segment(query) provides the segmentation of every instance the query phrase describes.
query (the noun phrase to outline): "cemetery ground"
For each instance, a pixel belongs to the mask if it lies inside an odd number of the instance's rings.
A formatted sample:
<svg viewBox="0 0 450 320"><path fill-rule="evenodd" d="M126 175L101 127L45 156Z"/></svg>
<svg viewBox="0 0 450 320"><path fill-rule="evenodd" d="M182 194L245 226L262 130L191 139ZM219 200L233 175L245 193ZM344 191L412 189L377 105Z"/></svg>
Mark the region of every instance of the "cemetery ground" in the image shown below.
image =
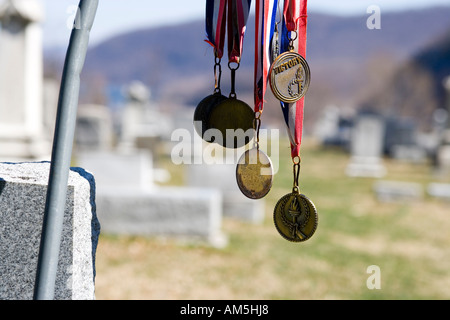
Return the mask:
<svg viewBox="0 0 450 320"><path fill-rule="evenodd" d="M373 191L374 178L353 178L345 175L345 169L349 162L349 155L341 150L324 148L312 141L305 140L302 148L301 191L314 201L319 213L318 229L311 239L303 243L292 243L283 239L275 229L272 218L273 209L278 199L292 190L292 168L289 148L280 149L280 168L274 179L273 188L266 198L266 219L261 225L224 218L223 229L229 238L229 245L223 249L170 239L101 235L97 252L96 299L115 299L212 300L233 299L292 300L315 299L450 299L450 293L450 202L430 197L425 193L422 199L407 202L383 203L378 201ZM448 177L444 179L433 176L429 164L422 165L383 159L388 173L383 179L419 183L425 188L429 182L450 182ZM379 266L380 289L369 289L367 283L372 274L367 268L372 265ZM183 166L172 166L168 157L165 167L172 171L173 183L182 184Z"/></svg>

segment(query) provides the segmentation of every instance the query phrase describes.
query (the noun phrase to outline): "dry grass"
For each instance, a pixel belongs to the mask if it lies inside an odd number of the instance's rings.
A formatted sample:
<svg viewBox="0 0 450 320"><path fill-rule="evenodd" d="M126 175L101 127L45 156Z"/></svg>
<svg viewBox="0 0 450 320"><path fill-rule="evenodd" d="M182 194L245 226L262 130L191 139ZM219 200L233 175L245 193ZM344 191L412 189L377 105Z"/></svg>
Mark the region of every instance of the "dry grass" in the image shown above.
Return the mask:
<svg viewBox="0 0 450 320"><path fill-rule="evenodd" d="M373 194L372 187L375 179L358 179L346 177L344 173L349 157L340 151L323 150L313 144L305 143L303 150L303 163L301 179L302 191L314 201L319 211L319 227L313 238L302 244L289 243L278 235L272 223L272 209L278 198L290 191L292 179L289 159L284 155L272 190L266 198L266 220L261 226L228 219L224 219L223 228L230 241L228 248L220 249L178 241L173 239L101 236L97 253L96 299L165 299L169 300L198 299L422 299L450 299L450 235L450 203L426 197L415 202L405 203L379 203ZM388 172L386 179L420 182L424 185L433 180L428 166L407 164L386 160ZM379 265L381 272L381 290L369 290L365 284L369 275L366 271L369 265Z"/></svg>

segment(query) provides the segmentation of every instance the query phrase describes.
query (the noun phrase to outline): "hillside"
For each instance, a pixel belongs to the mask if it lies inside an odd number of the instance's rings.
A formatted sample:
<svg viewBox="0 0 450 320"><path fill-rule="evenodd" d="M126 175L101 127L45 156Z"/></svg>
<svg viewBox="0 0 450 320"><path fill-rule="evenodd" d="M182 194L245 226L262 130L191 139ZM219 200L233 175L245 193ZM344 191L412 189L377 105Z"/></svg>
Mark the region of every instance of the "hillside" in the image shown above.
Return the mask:
<svg viewBox="0 0 450 320"><path fill-rule="evenodd" d="M427 130L431 129L433 111L439 108L447 108L447 94L443 85L444 79L450 75L450 28L447 33L423 49L419 51L397 68L395 73L388 79L384 83L384 85L373 91L372 94L363 104L379 110L386 114L411 118L423 129Z"/></svg>

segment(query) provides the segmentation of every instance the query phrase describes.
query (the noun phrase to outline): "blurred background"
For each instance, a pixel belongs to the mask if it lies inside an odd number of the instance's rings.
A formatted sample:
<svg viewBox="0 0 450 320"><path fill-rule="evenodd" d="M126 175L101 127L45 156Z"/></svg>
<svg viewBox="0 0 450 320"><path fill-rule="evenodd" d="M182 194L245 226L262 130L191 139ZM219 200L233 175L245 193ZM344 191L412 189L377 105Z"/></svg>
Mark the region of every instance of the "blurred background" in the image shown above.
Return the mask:
<svg viewBox="0 0 450 320"><path fill-rule="evenodd" d="M278 235L272 221L273 209L278 199L292 190L292 164L288 140L279 105L269 91L262 124L270 133L263 146L276 163L277 170L271 192L264 200L248 200L240 193L235 180L236 161L244 150L227 153L228 164L205 165L202 157L210 146L201 142L193 129L193 114L198 103L214 91L213 50L204 40L204 1L171 1L109 0L100 2L83 73L72 165L83 167L94 174L97 184L97 212L103 230L97 253L97 299L448 299L450 295L450 255L448 251L450 218L450 6L447 1L324 1L311 1L309 5L307 58L313 79L306 97L304 142L302 148L301 191L313 200L319 212L319 226L313 238L302 244L289 243ZM50 160L51 148L60 82L65 55L78 3L74 0L0 0L0 161ZM254 6L253 2L236 85L238 98L253 104ZM382 288L370 289L366 282L370 276L366 269L373 264L380 267ZM229 71L223 62L222 93L230 92ZM180 165L173 162L174 149L187 161ZM181 129L184 139L174 137L174 132ZM369 28L376 18L380 28ZM379 11L367 10L374 5Z"/></svg>

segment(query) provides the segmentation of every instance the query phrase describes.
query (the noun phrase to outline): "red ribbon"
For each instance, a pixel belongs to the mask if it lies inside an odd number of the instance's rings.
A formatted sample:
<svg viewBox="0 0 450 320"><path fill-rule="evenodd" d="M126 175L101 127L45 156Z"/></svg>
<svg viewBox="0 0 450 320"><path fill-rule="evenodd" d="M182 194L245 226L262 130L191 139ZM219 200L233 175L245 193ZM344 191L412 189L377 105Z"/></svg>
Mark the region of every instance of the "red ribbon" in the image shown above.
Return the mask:
<svg viewBox="0 0 450 320"><path fill-rule="evenodd" d="M307 32L307 0L285 0L284 9L284 17L286 25L288 31L297 35L295 42L295 46L297 49L297 53L304 57L306 56ZM295 103L295 128L290 128L294 130L293 143L291 143L291 154L292 158L300 157L300 149L302 141L304 116L304 97Z"/></svg>
<svg viewBox="0 0 450 320"><path fill-rule="evenodd" d="M275 22L278 0L256 0L255 29L255 59L254 70L254 111L261 113L263 112L265 100L264 99L267 88L267 82L271 61L270 57L271 53L271 48L270 48L275 26Z"/></svg>

